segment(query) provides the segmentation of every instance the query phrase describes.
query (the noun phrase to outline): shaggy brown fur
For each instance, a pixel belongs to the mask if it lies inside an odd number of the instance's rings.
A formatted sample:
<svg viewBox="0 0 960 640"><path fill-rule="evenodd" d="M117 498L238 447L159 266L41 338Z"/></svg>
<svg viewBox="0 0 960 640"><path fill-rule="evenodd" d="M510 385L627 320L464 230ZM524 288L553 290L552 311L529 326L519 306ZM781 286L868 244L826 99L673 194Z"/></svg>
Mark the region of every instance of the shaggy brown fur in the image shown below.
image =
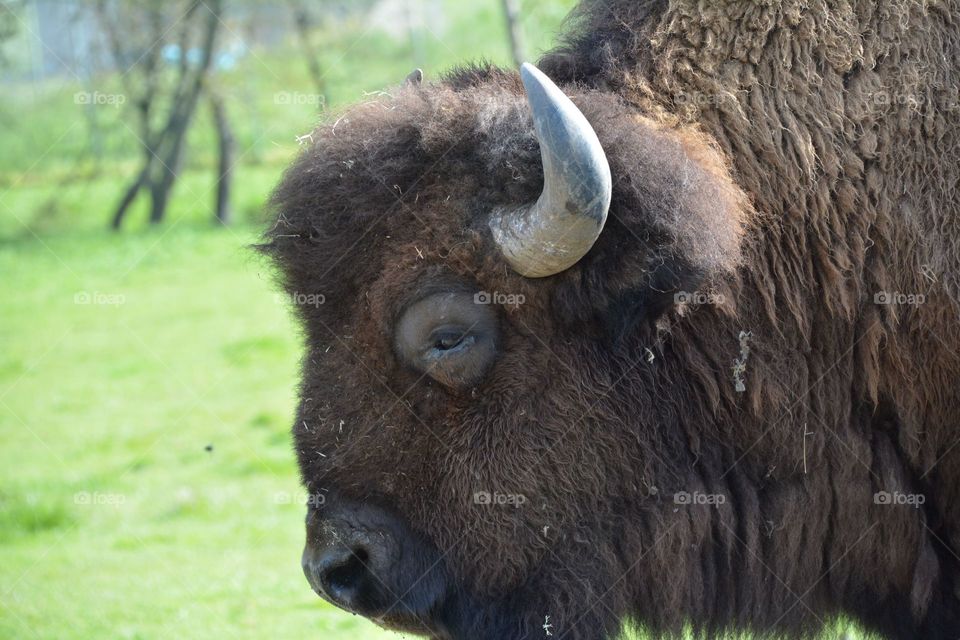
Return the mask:
<svg viewBox="0 0 960 640"><path fill-rule="evenodd" d="M716 1L596 0L579 8L564 44L539 63L586 114L608 155L615 183L608 227L583 261L556 277L530 281L510 272L491 241L485 222L492 208L533 202L543 180L538 147L517 74L490 67L465 67L436 84L398 89L321 128L275 192L278 216L265 244L292 292L325 294L326 305L300 307L306 340L301 402L294 430L303 479L311 490L378 502L403 518L441 553L452 584L447 601L424 621L438 638L542 638L547 615L554 638L608 638L627 618L666 638L690 623L697 638L742 631L757 637L807 637L843 613L890 639L960 637L960 324L960 95L960 1ZM469 392L454 392L401 366L390 347L397 312L423 291L443 283L525 295L525 304L502 308L502 351L485 381ZM470 496L483 490L525 495L521 508L477 508ZM674 292L695 290L722 295L723 305L676 305ZM676 492L721 494L721 505L677 505ZM880 492L924 495L922 506L876 504ZM923 304L877 304L881 292L925 295Z"/></svg>

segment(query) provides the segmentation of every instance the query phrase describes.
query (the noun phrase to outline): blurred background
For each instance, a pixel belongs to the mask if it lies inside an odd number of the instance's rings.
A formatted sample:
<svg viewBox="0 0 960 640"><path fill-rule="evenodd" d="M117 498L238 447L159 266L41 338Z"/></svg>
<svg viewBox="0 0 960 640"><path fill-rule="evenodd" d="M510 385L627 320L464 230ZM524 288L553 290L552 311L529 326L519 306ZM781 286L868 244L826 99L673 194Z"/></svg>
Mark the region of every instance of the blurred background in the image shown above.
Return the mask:
<svg viewBox="0 0 960 640"><path fill-rule="evenodd" d="M264 201L314 125L338 118L345 106L397 85L417 66L429 81L459 62L482 59L514 67L518 58L534 59L550 45L573 0L278 0L263 2L239 0L0 0L0 590L0 638L393 638L370 623L325 605L310 590L299 568L305 510L288 433L295 400L299 338L267 265L248 248L265 226Z"/></svg>

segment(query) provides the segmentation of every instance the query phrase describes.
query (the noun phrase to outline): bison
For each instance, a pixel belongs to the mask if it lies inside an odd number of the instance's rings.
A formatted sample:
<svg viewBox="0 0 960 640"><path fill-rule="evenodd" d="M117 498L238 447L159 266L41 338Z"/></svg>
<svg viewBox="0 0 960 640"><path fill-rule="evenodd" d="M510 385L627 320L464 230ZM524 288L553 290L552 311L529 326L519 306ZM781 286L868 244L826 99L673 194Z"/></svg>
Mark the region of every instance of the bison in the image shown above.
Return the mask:
<svg viewBox="0 0 960 640"><path fill-rule="evenodd" d="M387 627L440 639L611 638L630 626L655 637L809 638L844 618L889 639L955 640L960 634L960 98L960 3L955 0L586 0L573 12L558 47L518 72L486 64L458 67L437 81L410 79L318 127L273 194L275 218L262 243L288 292L320 302L296 307L306 346L293 439L309 502L302 566L313 589L326 600Z"/></svg>

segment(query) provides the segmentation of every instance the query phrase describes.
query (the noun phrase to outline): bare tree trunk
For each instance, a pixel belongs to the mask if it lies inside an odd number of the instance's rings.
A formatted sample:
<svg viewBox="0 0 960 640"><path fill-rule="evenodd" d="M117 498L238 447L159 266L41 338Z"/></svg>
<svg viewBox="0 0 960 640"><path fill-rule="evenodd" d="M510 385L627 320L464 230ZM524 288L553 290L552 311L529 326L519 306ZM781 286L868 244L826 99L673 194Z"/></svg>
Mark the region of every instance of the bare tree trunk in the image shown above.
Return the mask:
<svg viewBox="0 0 960 640"><path fill-rule="evenodd" d="M169 199L170 192L179 174L183 143L190 119L196 105L181 99L174 107L167 124L162 134L163 141L157 150L157 156L150 182L151 202L150 223L157 224L163 221Z"/></svg>
<svg viewBox="0 0 960 640"><path fill-rule="evenodd" d="M415 67L419 68L424 66L424 44L423 29L420 21L423 19L421 3L417 0L406 0L405 5L409 40L414 64ZM416 3L416 7L412 6Z"/></svg>
<svg viewBox="0 0 960 640"><path fill-rule="evenodd" d="M145 165L141 170L136 178L129 186L117 207L111 222L111 229L118 230L121 228L124 218L129 207L135 199L141 188L145 187L149 173L151 163L147 160Z"/></svg>
<svg viewBox="0 0 960 640"><path fill-rule="evenodd" d="M200 92L205 82L212 58L216 36L220 23L221 0L211 0L206 5L208 16L204 30L201 61L190 82L185 82L164 129L162 136L165 153L159 155L161 176L151 184L152 205L149 222L156 224L164 219L171 189L178 176L185 136L196 107Z"/></svg>
<svg viewBox="0 0 960 640"><path fill-rule="evenodd" d="M172 186L173 178L167 179L166 175L173 173L164 169L163 176L159 179L151 181L149 185L151 200L151 207L148 221L152 224L159 224L163 220Z"/></svg>
<svg viewBox="0 0 960 640"><path fill-rule="evenodd" d="M160 54L161 46L150 46L146 54L140 57L134 66L142 73L144 84L142 91L136 91L131 75L133 68L125 69L126 62L122 27L117 23L106 0L101 0L94 6L102 28L105 33L116 71L118 71L126 93L131 96L131 102L135 106L138 118L140 142L143 153L142 165L136 177L130 184L117 206L111 220L111 228L119 231L128 210L141 190L148 187L155 158L154 149L155 144L154 135L150 125L152 109L157 89ZM164 31L163 16L157 4L147 4L150 43L160 42ZM188 19L197 6L193 4L184 18Z"/></svg>
<svg viewBox="0 0 960 640"><path fill-rule="evenodd" d="M518 13L517 0L502 0L511 49L515 64L519 67L526 59L523 52L523 43L518 20Z"/></svg>
<svg viewBox="0 0 960 640"><path fill-rule="evenodd" d="M218 91L212 89L209 94L214 122L218 137L218 146L219 158L217 174L217 190L215 214L215 219L221 224L229 224L232 219L232 211L230 205L230 198L232 185L234 156L235 152L235 141L222 97Z"/></svg>
<svg viewBox="0 0 960 640"><path fill-rule="evenodd" d="M124 79L127 92L136 96L134 103L137 108L140 122L140 141L144 154L141 168L121 199L111 221L112 228L119 229L131 204L142 189L148 189L151 197L150 223L159 223L164 219L171 191L178 174L186 134L211 65L216 37L221 21L222 0L193 0L179 22L183 26L179 34L179 49L181 53L176 86L172 96L170 112L160 129L151 128L152 112L159 85L159 48L156 44L165 32L159 4L150 5L150 29L158 35L146 54L141 56L135 64L144 76L144 90L137 95L125 72L120 75ZM97 5L98 14L108 36L108 42L118 70L124 71L124 30L112 19L110 6L105 0L101 0ZM208 15L203 25L200 48L202 60L192 69L185 53L190 49L188 28L200 7L207 8Z"/></svg>
<svg viewBox="0 0 960 640"><path fill-rule="evenodd" d="M319 61L318 53L310 37L311 18L308 11L301 1L294 0L293 5L294 20L299 42L307 63L308 70L317 92L322 97L323 103L322 107L326 108L328 101L327 87L325 77Z"/></svg>

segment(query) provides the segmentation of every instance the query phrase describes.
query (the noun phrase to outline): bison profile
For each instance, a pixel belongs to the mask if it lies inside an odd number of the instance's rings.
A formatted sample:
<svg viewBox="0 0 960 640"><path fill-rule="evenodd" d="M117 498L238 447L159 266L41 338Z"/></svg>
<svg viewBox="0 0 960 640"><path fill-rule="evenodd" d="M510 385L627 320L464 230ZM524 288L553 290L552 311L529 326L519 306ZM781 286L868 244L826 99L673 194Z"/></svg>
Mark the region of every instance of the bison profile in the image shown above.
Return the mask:
<svg viewBox="0 0 960 640"><path fill-rule="evenodd" d="M274 193L276 219L263 242L290 292L324 301L296 309L305 333L301 396L293 433L303 481L311 495L302 565L313 588L326 600L390 627L441 639L610 638L631 623L655 637L809 637L843 616L888 639L960 638L960 22L960 2L907 0L594 0L576 9L560 47L518 73L490 66L465 66L434 82L412 79L319 128Z"/></svg>

